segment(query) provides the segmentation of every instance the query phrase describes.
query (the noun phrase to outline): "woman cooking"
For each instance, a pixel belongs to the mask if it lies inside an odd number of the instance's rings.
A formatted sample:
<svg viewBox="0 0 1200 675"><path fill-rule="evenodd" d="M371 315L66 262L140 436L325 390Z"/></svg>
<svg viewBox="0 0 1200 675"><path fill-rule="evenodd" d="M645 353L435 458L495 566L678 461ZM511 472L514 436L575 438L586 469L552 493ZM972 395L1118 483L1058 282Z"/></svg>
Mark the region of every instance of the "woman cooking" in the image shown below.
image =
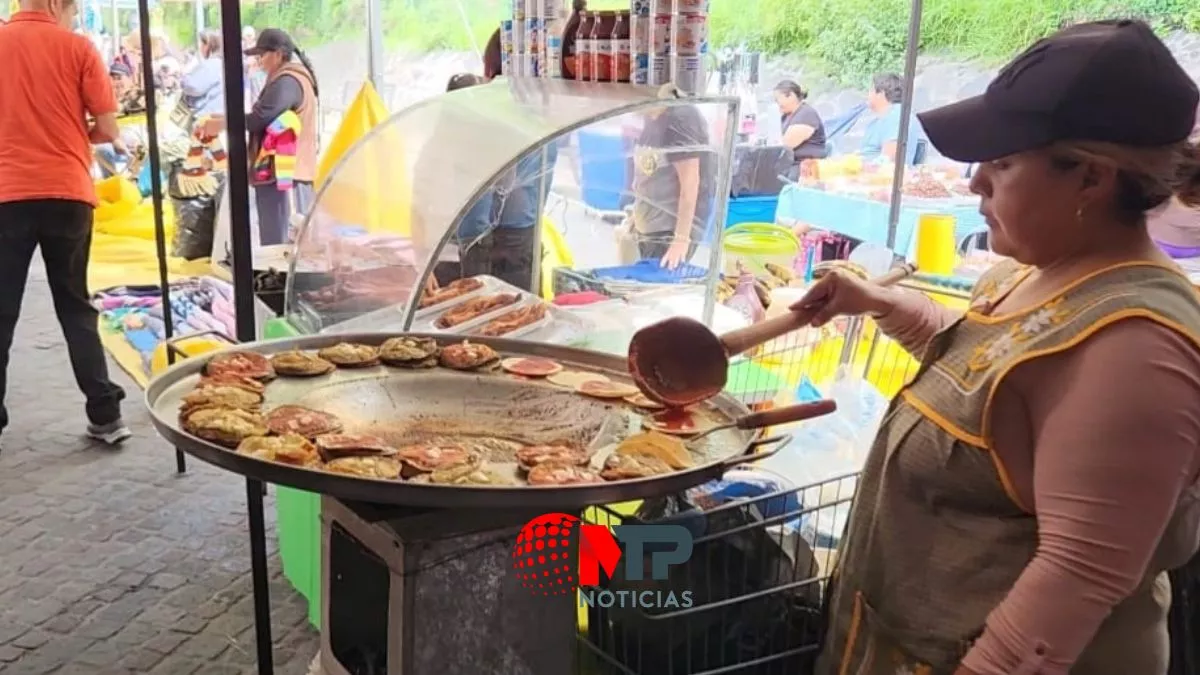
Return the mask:
<svg viewBox="0 0 1200 675"><path fill-rule="evenodd" d="M1164 675L1167 671L1168 570L1184 564L1197 550L1200 522L1200 308L1195 291L1146 234L1145 214L1174 196L1186 203L1200 203L1200 151L1189 143L1198 90L1146 24L1134 20L1079 24L1039 42L1006 67L983 95L920 115L932 144L949 159L980 164L972 180L997 253L1011 257L981 278L965 316L953 313L922 295L874 287L835 272L817 284L802 303L822 305L814 325L844 314L867 314L911 353L923 355L919 373L893 402L864 468L831 586L828 633L816 670L821 675Z"/></svg>

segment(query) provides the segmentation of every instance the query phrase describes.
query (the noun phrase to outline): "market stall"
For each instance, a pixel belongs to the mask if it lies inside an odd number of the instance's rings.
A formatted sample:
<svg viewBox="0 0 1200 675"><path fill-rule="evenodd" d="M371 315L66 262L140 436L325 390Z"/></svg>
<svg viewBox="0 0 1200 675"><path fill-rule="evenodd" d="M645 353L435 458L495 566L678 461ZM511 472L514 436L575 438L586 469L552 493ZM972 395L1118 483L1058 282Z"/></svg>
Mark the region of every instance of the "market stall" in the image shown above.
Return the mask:
<svg viewBox="0 0 1200 675"><path fill-rule="evenodd" d="M662 99L657 89L517 78L438 97L396 115L349 151L323 185L314 210L300 226L295 249L284 254L289 270L284 316L267 322L267 336L318 334L322 345L358 331L430 330L443 344L483 332L514 310L539 317L530 324L500 326L523 329L522 341L622 354L635 329L668 315L694 315L720 330L753 321L770 303L770 286L790 287L795 273L770 272L759 255L726 255L721 233L729 182L729 161L736 106L729 99ZM487 295L518 295L518 305L440 329L436 324L444 314L422 313L421 292L441 262L462 262L457 225L474 203L497 186L498 179L532 156L545 164L549 150L559 138L588 125L623 125L622 116L637 118L650 109L685 105L701 108L712 128L726 131L704 142L716 183L709 219L686 264L668 278L646 278L641 259L626 260L608 238L608 252L566 271L592 283L593 303L575 310L559 296L573 295L548 268L546 257L535 256L527 288L542 291L519 293L482 278ZM245 459L234 460L179 433L171 398L199 365L184 362L150 389L161 430L182 448L247 476L260 672L271 672L269 609L266 593L262 480L280 483L278 495L280 548L287 574L310 599L310 613L328 629L330 583L328 523L322 530L321 516L334 514L312 491L329 492L325 481L282 478ZM745 406L746 393L770 397L784 390L797 391L818 372L794 367L801 358L823 372L832 373L847 345L858 345L860 334L837 333L841 343L805 335L731 363L729 399ZM246 343L260 335L254 323L252 231L245 184L243 131L235 115L230 124L230 246L237 338ZM227 104L236 109L241 103L237 48L238 6L229 1L221 3L226 52ZM543 212L541 228L535 228L534 252L558 230ZM640 495L607 493L577 505L604 503ZM828 357L833 366L810 362L815 353ZM430 182L407 190L409 176ZM794 266L795 252L776 267ZM550 172L539 172L540 180L552 181ZM354 519L341 509L343 523Z"/></svg>
<svg viewBox="0 0 1200 675"><path fill-rule="evenodd" d="M779 222L803 224L857 240L887 246L915 260L917 223L922 214L947 215L954 219L954 240L958 244L987 229L979 208L979 197L970 193L967 179L957 167L909 167L904 174L898 218L894 230L894 240L889 242L889 219L893 174L890 165L866 165L856 156L812 161L811 172L797 183L785 186L780 196L776 217Z"/></svg>

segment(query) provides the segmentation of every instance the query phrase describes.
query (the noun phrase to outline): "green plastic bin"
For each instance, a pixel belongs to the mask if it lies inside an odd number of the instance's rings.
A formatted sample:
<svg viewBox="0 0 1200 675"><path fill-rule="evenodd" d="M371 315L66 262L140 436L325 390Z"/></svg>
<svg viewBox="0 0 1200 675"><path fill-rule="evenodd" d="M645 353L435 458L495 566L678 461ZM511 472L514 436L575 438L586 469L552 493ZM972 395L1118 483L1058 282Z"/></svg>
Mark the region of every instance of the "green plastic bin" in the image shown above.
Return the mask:
<svg viewBox="0 0 1200 675"><path fill-rule="evenodd" d="M276 531L284 576L307 601L309 622L319 630L321 614L321 501L319 495L305 491L276 485ZM303 334L283 318L272 318L264 324L264 337L269 340L299 336Z"/></svg>

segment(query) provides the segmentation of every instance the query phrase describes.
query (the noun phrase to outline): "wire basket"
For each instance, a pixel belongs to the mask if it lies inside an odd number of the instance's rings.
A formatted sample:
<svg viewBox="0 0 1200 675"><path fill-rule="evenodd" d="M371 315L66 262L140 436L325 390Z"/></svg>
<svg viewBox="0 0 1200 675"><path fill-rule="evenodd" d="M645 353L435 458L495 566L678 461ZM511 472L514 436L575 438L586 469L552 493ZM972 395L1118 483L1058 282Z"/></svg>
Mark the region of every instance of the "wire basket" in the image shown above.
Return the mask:
<svg viewBox="0 0 1200 675"><path fill-rule="evenodd" d="M673 568L669 580L650 582L628 582L617 575L600 587L614 592L631 589L691 594L691 606L662 611L594 605L587 608L586 628L580 635L585 664L579 671L588 675L802 675L810 671L823 635L822 603L828 576L834 564L836 545L846 522L857 479L853 474L796 489L784 490L708 508L673 509L674 498L644 503L635 516L625 516L607 507L596 510L598 524L681 523L695 534L691 561Z"/></svg>

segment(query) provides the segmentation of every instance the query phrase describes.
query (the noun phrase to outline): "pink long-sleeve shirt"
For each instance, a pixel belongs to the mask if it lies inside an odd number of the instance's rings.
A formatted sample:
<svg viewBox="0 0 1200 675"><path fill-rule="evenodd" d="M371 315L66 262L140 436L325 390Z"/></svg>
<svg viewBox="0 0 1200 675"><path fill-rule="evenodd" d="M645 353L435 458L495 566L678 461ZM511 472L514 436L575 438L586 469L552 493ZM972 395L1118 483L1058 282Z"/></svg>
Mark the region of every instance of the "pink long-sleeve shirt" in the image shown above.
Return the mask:
<svg viewBox="0 0 1200 675"><path fill-rule="evenodd" d="M1015 673L1066 675L1115 605L1128 596L1141 581L1179 500L1200 491L1200 352L1185 336L1147 319L1129 319L1106 327L1073 349L1022 364L1001 382L993 408L994 449L1007 467L1022 502L1034 505L1039 531L1038 550L1005 599L990 613L983 633L962 663L977 675L1011 675ZM883 331L917 354L936 332L960 316L921 293L896 291L896 308L877 320Z"/></svg>

